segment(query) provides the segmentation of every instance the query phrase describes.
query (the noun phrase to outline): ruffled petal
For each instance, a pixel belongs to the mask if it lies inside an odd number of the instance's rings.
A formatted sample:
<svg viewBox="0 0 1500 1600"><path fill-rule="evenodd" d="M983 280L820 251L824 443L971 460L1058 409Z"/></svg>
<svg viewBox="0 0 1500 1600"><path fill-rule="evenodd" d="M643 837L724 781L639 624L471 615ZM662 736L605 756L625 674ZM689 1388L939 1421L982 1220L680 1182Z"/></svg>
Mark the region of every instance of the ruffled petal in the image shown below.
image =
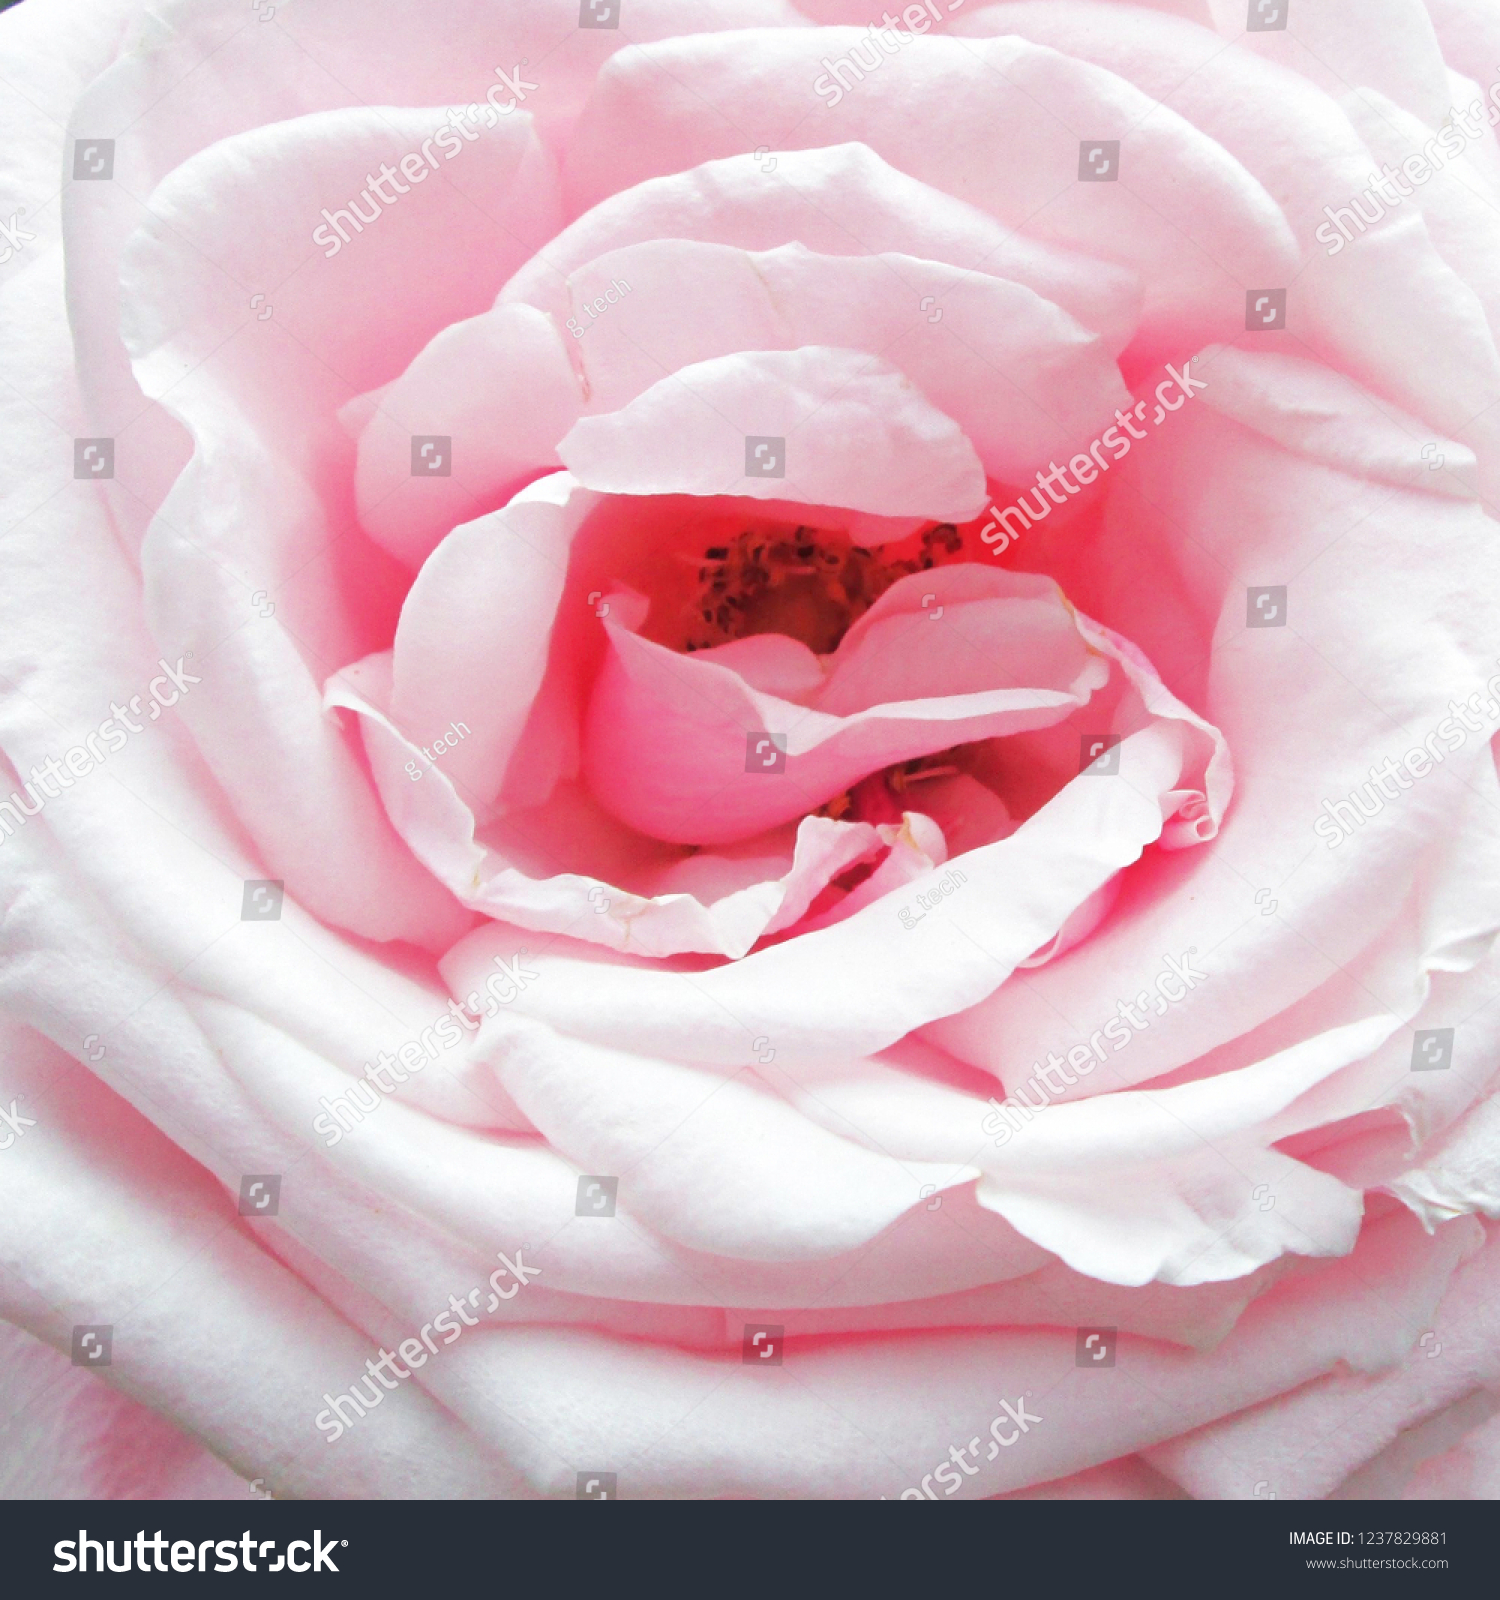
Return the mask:
<svg viewBox="0 0 1500 1600"><path fill-rule="evenodd" d="M1047 580L965 565L902 577L848 632L831 657L817 658L803 645L756 637L682 656L632 630L627 609L619 604L605 621L610 647L592 695L584 737L584 770L601 804L652 838L713 843L745 836L814 809L874 771L956 745L1049 727L1081 707L1109 680L1105 663L1081 635L1061 596Z"/></svg>

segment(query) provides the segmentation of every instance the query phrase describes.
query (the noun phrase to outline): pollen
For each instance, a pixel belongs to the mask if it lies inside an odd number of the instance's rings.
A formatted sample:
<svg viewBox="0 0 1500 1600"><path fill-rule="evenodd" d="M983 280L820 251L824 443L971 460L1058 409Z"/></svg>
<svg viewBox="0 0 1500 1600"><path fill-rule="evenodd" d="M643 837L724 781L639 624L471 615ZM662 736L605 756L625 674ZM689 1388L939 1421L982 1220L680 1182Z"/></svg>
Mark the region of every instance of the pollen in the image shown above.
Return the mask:
<svg viewBox="0 0 1500 1600"><path fill-rule="evenodd" d="M801 641L818 655L832 654L847 631L898 580L952 558L960 549L962 539L952 524L934 524L898 546L875 550L854 544L844 533L801 526L779 530L747 528L730 540L710 546L698 557L681 557L696 567L696 587L686 607L684 648L690 652L765 633L781 633Z"/></svg>

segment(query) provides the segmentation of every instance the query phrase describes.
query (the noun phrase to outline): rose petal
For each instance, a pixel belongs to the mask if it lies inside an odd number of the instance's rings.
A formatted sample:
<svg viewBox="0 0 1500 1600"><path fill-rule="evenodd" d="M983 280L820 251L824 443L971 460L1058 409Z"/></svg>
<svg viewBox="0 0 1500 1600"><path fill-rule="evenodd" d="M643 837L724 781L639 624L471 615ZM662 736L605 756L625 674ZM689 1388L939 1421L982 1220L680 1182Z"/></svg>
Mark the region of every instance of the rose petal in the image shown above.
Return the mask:
<svg viewBox="0 0 1500 1600"><path fill-rule="evenodd" d="M893 167L863 143L840 143L821 148L735 155L646 180L608 197L572 222L512 279L501 294L501 304L519 300L546 310L560 325L567 314L567 276L612 250L661 238L694 239L763 252L797 240L809 250L852 259L889 252L994 275L1024 285L1100 336L1112 355L1128 342L1138 318L1141 288L1134 274L1108 262L1061 249L1003 226L987 213Z"/></svg>
<svg viewBox="0 0 1500 1600"><path fill-rule="evenodd" d="M451 775L404 735L390 717L390 658L386 655L366 659L329 680L326 704L356 713L375 780L393 825L424 864L464 905L517 926L586 938L627 953L666 956L686 952L743 956L758 940L796 924L822 890L844 870L888 850L898 830L807 816L796 829L748 840L729 853L699 852L687 858L625 834L582 793L556 791L537 817L516 813L477 835L474 809ZM595 849L581 849L587 835Z"/></svg>
<svg viewBox="0 0 1500 1600"><path fill-rule="evenodd" d="M970 881L939 916L929 916L908 933L893 937L897 908L879 901L834 926L693 976L581 962L570 954L537 957L547 980L530 987L515 1002L518 1010L547 1020L573 1036L627 1048L731 1066L753 1061L765 1040L788 1062L874 1053L926 1022L973 1004L1057 931L1069 912L1162 833L1165 794L1181 782L1187 759L1180 725L1161 722L1129 737L1119 746L1123 784L1082 777L1072 782L1009 838L970 852L959 863ZM468 988L498 942L494 930L480 928L456 945L441 964L450 984ZM911 893L931 886L918 879Z"/></svg>
<svg viewBox="0 0 1500 1600"><path fill-rule="evenodd" d="M763 499L791 496L809 505L831 504L891 517L914 516L962 522L977 513L984 501L984 472L970 441L891 364L859 351L808 347L791 351L743 352L695 363L659 380L614 413L581 418L558 445L558 456L583 486L622 495L733 494Z"/></svg>
<svg viewBox="0 0 1500 1600"><path fill-rule="evenodd" d="M1382 1008L1410 1017L1421 1003L1424 961L1452 944L1455 960L1494 922L1496 779L1487 737L1495 720L1466 707L1470 729L1451 719L1450 703L1480 692L1500 656L1500 630L1489 594L1500 582L1491 523L1473 503L1360 481L1276 446L1217 410L1185 408L1169 436L1143 442L1116 470L1118 485L1097 536L1068 549L1056 566L1071 597L1094 616L1123 624L1168 682L1221 729L1236 758L1236 799L1213 851L1146 863L1106 927L1068 957L1008 985L968 1016L933 1029L934 1042L958 1057L1012 1078L1053 1049L1065 1053L1130 998L1150 989L1166 958L1197 944L1215 978L1136 1033L1106 1086L1140 1083L1206 1057L1202 1071L1229 1064L1208 1053L1238 1043L1309 995L1323 994L1261 1050L1266 1055L1315 1030L1371 1013L1371 997L1340 975L1389 928L1419 947L1395 954ZM1432 767L1420 782L1387 780L1388 800L1370 780L1371 766L1423 747ZM1246 624L1259 586L1287 586L1285 625L1253 629ZM1391 594L1401 593L1400 627L1391 625ZM1319 553L1309 565L1308 530L1315 527ZM1364 796L1366 818L1347 797Z"/></svg>
<svg viewBox="0 0 1500 1600"><path fill-rule="evenodd" d="M753 254L724 245L665 239L609 251L569 275L566 309L569 331L581 330L576 352L591 412L616 411L661 378L722 354L817 345L877 352L964 430L991 478L1023 483L1051 457L1084 445L1108 426L1128 395L1105 345L1071 318L1020 284L983 272L893 254L859 257L816 255L797 243Z"/></svg>
<svg viewBox="0 0 1500 1600"><path fill-rule="evenodd" d="M818 660L803 646L779 647L778 658L795 654L804 665L799 681L811 682L815 666L822 681L790 700L757 687L752 639L683 656L632 631L620 612L604 621L610 646L593 693L584 734L584 771L600 803L637 829L655 838L711 843L748 836L815 808L880 768L955 745L1056 724L1106 682L1103 662L1087 647L1055 587L1045 580L967 564L903 577L850 629L832 656ZM749 682L734 664L750 663Z"/></svg>
<svg viewBox="0 0 1500 1600"><path fill-rule="evenodd" d="M1440 431L1476 448L1488 499L1500 499L1500 416L1490 414L1500 382L1500 357L1476 295L1440 257L1417 209L1406 205L1344 247L1332 217L1369 187L1371 155L1336 104L1303 78L1180 20L1135 8L1081 4L1074 0L1028 0L989 8L960 26L962 30L1023 36L1119 72L1152 97L1177 110L1239 161L1278 201L1301 246L1297 271L1245 272L1243 288L1287 288L1285 320L1293 354L1308 348ZM1413 341L1445 354L1437 365L1410 361ZM1230 337L1263 343L1280 335L1244 332L1243 321ZM1248 35L1253 40L1281 38L1276 32Z"/></svg>
<svg viewBox="0 0 1500 1600"><path fill-rule="evenodd" d="M126 1105L76 1073L47 1098L47 1134L22 1138L0 1166L0 1191L12 1219L0 1311L55 1347L67 1349L75 1326L104 1325L114 1331L107 1381L188 1429L247 1478L260 1475L282 1493L309 1497L374 1494L461 1496L506 1493L512 1482L500 1462L419 1390L407 1389L336 1456L312 1447L321 1437L310 1425L323 1393L361 1370L368 1348L363 1339L255 1242L220 1186ZM269 1381L268 1352L274 1352L275 1382Z"/></svg>
<svg viewBox="0 0 1500 1600"><path fill-rule="evenodd" d="M1437 37L1423 0L1326 0L1302 10L1278 30L1246 32L1243 9L1236 0L1207 0L1220 34L1240 42L1243 46L1304 76L1335 98L1348 86L1373 88L1434 127L1446 118L1449 107L1446 75Z"/></svg>
<svg viewBox="0 0 1500 1600"><path fill-rule="evenodd" d="M1500 1372L1488 1332L1493 1314L1486 1309L1496 1290L1498 1256L1477 1224L1469 1220L1443 1227L1426 1252L1406 1251L1408 1279L1400 1283L1402 1323L1410 1355L1400 1362L1359 1363L1355 1374L1329 1373L1311 1384L1149 1450L1145 1458L1201 1498L1252 1498L1257 1483L1284 1498L1320 1499L1404 1429ZM1389 1271L1379 1271L1367 1281L1381 1286L1371 1296L1390 1297L1396 1284Z"/></svg>
<svg viewBox="0 0 1500 1600"><path fill-rule="evenodd" d="M359 447L354 486L361 525L378 544L406 563L419 566L450 530L503 502L540 467L556 465L556 445L580 414L582 399L558 326L530 306L502 306L444 327L395 381L345 408L345 421L354 425ZM412 438L423 433L448 439L451 452L450 473L432 477L414 477L411 462Z"/></svg>
<svg viewBox="0 0 1500 1600"><path fill-rule="evenodd" d="M976 1498L1071 1474L1299 1386L1346 1358L1365 1366L1397 1361L1414 1342L1414 1327L1440 1295L1452 1255L1412 1225L1371 1227L1354 1257L1278 1287L1251 1306L1234 1333L1211 1355L1185 1355L1145 1340L1120 1339L1116 1359L1134 1380L1130 1404L1075 1365L1075 1333L1012 1330L834 1341L788 1348L783 1359L797 1383L766 1383L766 1373L744 1373L738 1348L712 1359L583 1333L522 1333L460 1345L467 1390L487 1398L467 1413L479 1434L506 1451L540 1492L561 1496L574 1493L573 1463L590 1460L629 1475L633 1494L819 1498L895 1496L929 1478L957 1440L984 1439L992 1417L1013 1447L974 1450L977 1472L963 1479L955 1497ZM1021 1436L1000 1404L1027 1396L1028 1431ZM824 1441L815 1461L807 1456L810 1435Z"/></svg>
<svg viewBox="0 0 1500 1600"><path fill-rule="evenodd" d="M1226 315L1231 299L1243 304L1242 274L1261 282L1284 282L1297 249L1278 207L1248 173L1208 136L1111 73L1013 38L973 42L913 37L863 81L840 93L823 63L862 46L854 29L758 33L753 51L730 35L620 52L601 73L568 155L568 187L574 211L664 171L761 147L802 148L856 137L901 169L1038 237L1130 267L1146 286L1145 337L1186 336L1200 343L1244 327L1241 314ZM1133 176L1130 183L1079 184L1080 139L1118 139ZM907 108L919 100L925 111L915 120Z"/></svg>

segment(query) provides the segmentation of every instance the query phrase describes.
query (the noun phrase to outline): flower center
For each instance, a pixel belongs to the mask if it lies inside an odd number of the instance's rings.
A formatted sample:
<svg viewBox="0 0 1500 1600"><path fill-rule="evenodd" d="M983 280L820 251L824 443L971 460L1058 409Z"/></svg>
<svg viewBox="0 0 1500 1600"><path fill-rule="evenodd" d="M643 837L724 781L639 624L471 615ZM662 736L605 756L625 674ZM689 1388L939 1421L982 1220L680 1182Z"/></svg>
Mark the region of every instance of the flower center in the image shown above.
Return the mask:
<svg viewBox="0 0 1500 1600"><path fill-rule="evenodd" d="M833 530L747 528L725 543L708 546L701 555L680 557L696 570L696 584L683 609L683 648L690 652L759 634L780 633L799 640L818 655L832 654L849 628L901 577L933 567L958 552L962 540L952 524L933 524L898 544L873 550L854 544L846 534Z"/></svg>

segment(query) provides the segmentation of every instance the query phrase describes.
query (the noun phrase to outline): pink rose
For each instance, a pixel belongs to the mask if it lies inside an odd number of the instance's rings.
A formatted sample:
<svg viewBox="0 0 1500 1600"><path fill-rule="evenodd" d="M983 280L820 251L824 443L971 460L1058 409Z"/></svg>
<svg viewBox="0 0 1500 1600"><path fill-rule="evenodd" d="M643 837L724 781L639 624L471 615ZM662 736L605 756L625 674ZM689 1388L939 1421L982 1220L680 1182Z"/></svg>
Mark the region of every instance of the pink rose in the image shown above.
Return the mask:
<svg viewBox="0 0 1500 1600"><path fill-rule="evenodd" d="M427 13L384 0L144 7L122 0L28 0L0 20L0 309L6 338L4 532L0 1203L12 1411L41 1388L7 1454L8 1493L87 1495L960 1497L1500 1494L1494 1426L1500 1202L1500 794L1490 740L1500 721L1500 146L1500 3L1290 0L1195 0L884 6L874 0L487 0Z"/></svg>

